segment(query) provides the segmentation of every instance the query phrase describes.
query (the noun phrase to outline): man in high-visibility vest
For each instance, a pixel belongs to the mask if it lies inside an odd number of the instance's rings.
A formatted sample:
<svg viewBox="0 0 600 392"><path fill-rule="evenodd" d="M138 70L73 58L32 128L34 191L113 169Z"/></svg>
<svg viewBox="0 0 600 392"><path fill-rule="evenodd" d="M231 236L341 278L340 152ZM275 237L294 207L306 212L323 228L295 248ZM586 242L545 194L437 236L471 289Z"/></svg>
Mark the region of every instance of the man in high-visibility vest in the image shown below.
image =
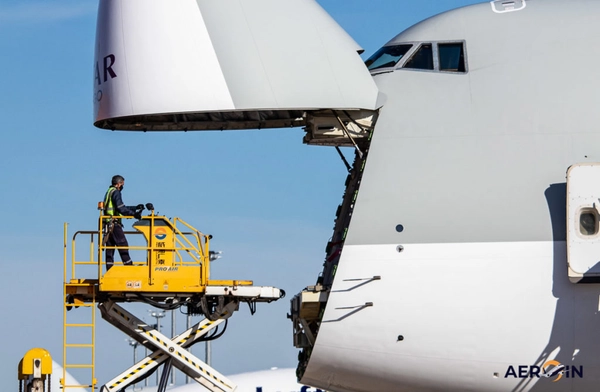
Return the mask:
<svg viewBox="0 0 600 392"><path fill-rule="evenodd" d="M141 204L134 206L127 206L123 203L121 193L124 186L125 178L119 175L112 176L111 184L106 193L104 199L104 214L112 217L104 223L108 230L105 246L110 247L128 247L128 243L124 233L121 221L118 217L125 215L133 216L139 220L141 217L141 212L145 207ZM106 249L105 255L105 259L107 271L114 265L114 249ZM118 249L122 261L124 265L132 265L132 261L129 254L128 249Z"/></svg>

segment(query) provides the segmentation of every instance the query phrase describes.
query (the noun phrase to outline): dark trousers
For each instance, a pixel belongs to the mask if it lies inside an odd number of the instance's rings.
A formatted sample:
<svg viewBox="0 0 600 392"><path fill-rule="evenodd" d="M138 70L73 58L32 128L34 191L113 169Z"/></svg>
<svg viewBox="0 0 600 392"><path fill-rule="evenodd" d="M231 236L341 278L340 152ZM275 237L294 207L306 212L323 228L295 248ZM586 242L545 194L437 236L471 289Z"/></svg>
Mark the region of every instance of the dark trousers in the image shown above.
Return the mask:
<svg viewBox="0 0 600 392"><path fill-rule="evenodd" d="M127 247L128 243L124 233L121 225L117 223L114 223L114 227L110 233L106 242L106 246L110 246ZM108 271L113 265L114 263L114 249L106 249L105 256L106 267ZM128 249L118 249L123 264L128 265L133 265L129 254Z"/></svg>

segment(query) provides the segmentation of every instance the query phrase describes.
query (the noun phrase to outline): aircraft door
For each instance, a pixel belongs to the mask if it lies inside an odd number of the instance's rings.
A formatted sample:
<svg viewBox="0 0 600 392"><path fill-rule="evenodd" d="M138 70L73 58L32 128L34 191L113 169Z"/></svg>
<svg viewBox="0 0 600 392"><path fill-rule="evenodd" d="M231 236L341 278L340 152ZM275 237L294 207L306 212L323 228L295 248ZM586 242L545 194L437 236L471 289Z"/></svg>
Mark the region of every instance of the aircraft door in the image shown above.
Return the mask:
<svg viewBox="0 0 600 392"><path fill-rule="evenodd" d="M360 47L315 0L245 0L225 1L203 0L132 0L124 1L100 0L97 25L94 77L94 100L95 126L102 128L140 131L153 130L205 130L282 128L303 125L302 112L323 109L352 110L374 110L378 108L379 91L370 73L359 55Z"/></svg>
<svg viewBox="0 0 600 392"><path fill-rule="evenodd" d="M600 282L600 228L599 224L600 212L600 163L583 163L571 166L567 172L567 254L569 279L575 283L583 283Z"/></svg>

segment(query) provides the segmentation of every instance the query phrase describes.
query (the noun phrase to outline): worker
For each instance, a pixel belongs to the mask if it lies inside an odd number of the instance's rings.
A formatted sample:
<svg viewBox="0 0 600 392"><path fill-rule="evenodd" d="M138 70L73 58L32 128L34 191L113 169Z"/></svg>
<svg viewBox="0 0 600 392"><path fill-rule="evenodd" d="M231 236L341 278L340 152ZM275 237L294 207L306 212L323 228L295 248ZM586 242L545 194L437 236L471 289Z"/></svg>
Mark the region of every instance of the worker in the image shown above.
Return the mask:
<svg viewBox="0 0 600 392"><path fill-rule="evenodd" d="M105 220L105 245L108 247L128 247L128 243L123 230L121 219L116 217L126 215L133 216L137 219L141 219L141 211L145 208L141 203L136 206L127 206L123 203L121 193L123 191L125 180L123 176L119 175L112 176L111 184L106 193L104 199L104 215L112 217ZM105 254L106 267L107 271L114 265L114 249L107 248ZM128 249L118 249L121 260L125 266L133 264L129 254Z"/></svg>

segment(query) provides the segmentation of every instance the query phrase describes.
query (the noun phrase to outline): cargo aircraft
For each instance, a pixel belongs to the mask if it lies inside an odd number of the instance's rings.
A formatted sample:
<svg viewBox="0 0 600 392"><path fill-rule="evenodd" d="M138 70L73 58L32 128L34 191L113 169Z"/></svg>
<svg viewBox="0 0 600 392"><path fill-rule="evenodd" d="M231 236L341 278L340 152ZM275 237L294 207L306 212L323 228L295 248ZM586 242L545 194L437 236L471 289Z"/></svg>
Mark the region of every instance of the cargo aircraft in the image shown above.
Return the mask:
<svg viewBox="0 0 600 392"><path fill-rule="evenodd" d="M484 391L597 391L600 387L600 82L600 2L589 0L496 0L449 11L422 21L394 37L364 63L359 54L362 48L313 0L100 0L94 78L95 126L109 130L152 131L221 130L305 127L305 144L354 148L354 162L346 162L349 172L320 275L292 300L290 314L295 344L300 350L297 374L300 383L329 391L361 392Z"/></svg>

